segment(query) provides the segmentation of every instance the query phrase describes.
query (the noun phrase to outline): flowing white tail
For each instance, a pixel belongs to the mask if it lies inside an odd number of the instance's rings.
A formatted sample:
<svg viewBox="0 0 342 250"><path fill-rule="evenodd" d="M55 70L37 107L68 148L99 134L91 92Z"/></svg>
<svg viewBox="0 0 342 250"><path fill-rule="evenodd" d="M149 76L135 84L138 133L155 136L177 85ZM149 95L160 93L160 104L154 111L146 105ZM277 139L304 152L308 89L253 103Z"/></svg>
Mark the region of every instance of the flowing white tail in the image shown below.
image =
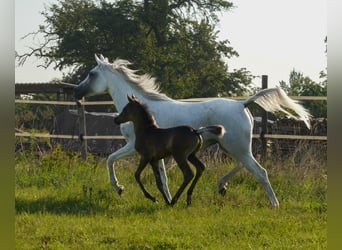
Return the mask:
<svg viewBox="0 0 342 250"><path fill-rule="evenodd" d="M288 97L284 91L278 87L276 88L264 89L253 96L247 100L244 101L244 106L246 107L254 102L256 103L269 112L281 111L287 114L288 116L297 120L302 120L310 130L310 120L311 116L309 112L304 108L296 101ZM297 115L291 113L285 109L290 109L296 113Z"/></svg>

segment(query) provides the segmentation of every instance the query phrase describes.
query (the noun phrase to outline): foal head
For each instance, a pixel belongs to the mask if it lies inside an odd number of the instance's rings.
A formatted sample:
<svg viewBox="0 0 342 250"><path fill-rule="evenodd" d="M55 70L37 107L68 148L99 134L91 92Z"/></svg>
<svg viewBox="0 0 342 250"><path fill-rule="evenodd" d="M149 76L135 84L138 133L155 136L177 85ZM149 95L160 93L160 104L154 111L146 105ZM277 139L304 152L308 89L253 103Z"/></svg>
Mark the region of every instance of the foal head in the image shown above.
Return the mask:
<svg viewBox="0 0 342 250"><path fill-rule="evenodd" d="M121 113L115 118L114 117L114 122L117 124L126 123L124 122L132 121L134 124L134 126L157 126L155 119L152 114L148 109L149 108L134 96L132 95L131 97L127 95L128 100L128 104L124 107Z"/></svg>

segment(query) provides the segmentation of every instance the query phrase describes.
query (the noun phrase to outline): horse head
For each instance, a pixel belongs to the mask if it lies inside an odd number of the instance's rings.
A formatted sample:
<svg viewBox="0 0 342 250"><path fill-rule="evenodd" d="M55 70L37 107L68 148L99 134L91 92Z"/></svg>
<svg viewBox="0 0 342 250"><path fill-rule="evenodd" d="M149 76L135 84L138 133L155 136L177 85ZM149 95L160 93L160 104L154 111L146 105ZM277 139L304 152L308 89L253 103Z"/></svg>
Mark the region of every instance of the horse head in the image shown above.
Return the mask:
<svg viewBox="0 0 342 250"><path fill-rule="evenodd" d="M97 63L95 67L91 69L85 79L80 82L77 87L75 87L74 91L74 95L77 100L81 99L83 97L96 95L108 93L109 83L110 83L109 78L107 75L110 71L111 66L107 58L104 58L101 54L99 58L95 53L95 59Z"/></svg>

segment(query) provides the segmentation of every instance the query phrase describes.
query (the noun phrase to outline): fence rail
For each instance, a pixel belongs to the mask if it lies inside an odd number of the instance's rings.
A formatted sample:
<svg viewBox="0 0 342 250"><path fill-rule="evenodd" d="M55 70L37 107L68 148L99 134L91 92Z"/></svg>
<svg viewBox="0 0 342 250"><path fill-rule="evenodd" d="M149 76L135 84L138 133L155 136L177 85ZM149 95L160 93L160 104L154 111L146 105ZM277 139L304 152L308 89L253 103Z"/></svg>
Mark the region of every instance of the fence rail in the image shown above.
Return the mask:
<svg viewBox="0 0 342 250"><path fill-rule="evenodd" d="M327 140L327 136L320 136L298 135L269 134L265 134L263 138L276 139L311 140ZM25 137L48 138L71 139L79 139L79 135L56 135L45 133L36 133L20 132L16 132L15 135L17 137ZM31 100L24 100L16 99L14 103L40 104L51 105L68 105L75 106L79 103L68 101L53 101ZM81 138L88 139L124 139L124 137L119 135L85 135ZM113 105L113 101L80 101L79 104L83 106L104 105ZM327 100L327 96L289 96L295 100L313 100L315 101L320 100ZM179 101L192 102L206 101L216 99L214 98L193 98L191 99L179 99ZM241 100L249 98L248 96L244 97L232 97L228 99ZM253 134L253 138L260 138L260 134Z"/></svg>
<svg viewBox="0 0 342 250"><path fill-rule="evenodd" d="M80 136L78 135L63 135L59 134L59 135L44 133L37 133L19 132L15 132L15 136L20 137L26 137L45 138L64 139L76 139L76 140L80 139ZM125 139L125 137L120 135L84 135L83 134L82 139Z"/></svg>
<svg viewBox="0 0 342 250"><path fill-rule="evenodd" d="M297 135L275 134L265 134L264 136L265 138L274 139L282 139L303 140L327 140L327 136L319 136L301 135ZM15 136L20 137L25 137L46 138L67 139L80 139L80 135L57 135L45 133L35 133L21 132L17 132L16 131ZM116 135L85 135L81 137L84 139L105 139L103 140L110 139L125 139L125 137L124 136ZM253 134L253 138L260 138L260 134Z"/></svg>
<svg viewBox="0 0 342 250"><path fill-rule="evenodd" d="M87 146L87 140L122 140L126 138L121 135L86 135L86 128L84 106L105 105L113 105L113 101L84 101L84 100L76 102L68 101L55 101L33 100L27 100L16 99L15 103L37 104L48 105L56 105L73 106L77 106L79 111L79 115L81 119L80 130L80 135L59 134L39 133L34 133L24 132L17 129L16 128L15 137L45 138L56 139L78 140L82 139L83 148L82 153L83 157L86 158ZM308 140L315 141L327 141L327 136L298 135L278 134L265 134L262 133L258 134L253 134L253 138L260 139L266 145L266 139ZM295 100L301 100L326 101L328 97L324 96L289 96ZM212 100L217 98L193 98L191 99L179 99L178 101L192 102L207 101ZM244 97L233 97L228 99L243 100L249 98L248 96ZM266 151L266 147L264 144L263 147ZM265 152L262 154L266 155Z"/></svg>
<svg viewBox="0 0 342 250"><path fill-rule="evenodd" d="M39 104L52 105L78 105L78 103L69 101L53 101L33 100L29 100L15 99L15 103ZM295 100L308 100L319 101L321 100L326 101L328 97L324 96L291 96L289 97ZM83 106L104 105L113 105L113 101L79 101L79 104ZM198 98L182 99L178 99L178 101L190 102L194 102L207 101L216 99L218 98L209 97L207 98ZM224 99L241 100L247 99L250 97L248 96L242 96L238 97L232 97L226 98Z"/></svg>

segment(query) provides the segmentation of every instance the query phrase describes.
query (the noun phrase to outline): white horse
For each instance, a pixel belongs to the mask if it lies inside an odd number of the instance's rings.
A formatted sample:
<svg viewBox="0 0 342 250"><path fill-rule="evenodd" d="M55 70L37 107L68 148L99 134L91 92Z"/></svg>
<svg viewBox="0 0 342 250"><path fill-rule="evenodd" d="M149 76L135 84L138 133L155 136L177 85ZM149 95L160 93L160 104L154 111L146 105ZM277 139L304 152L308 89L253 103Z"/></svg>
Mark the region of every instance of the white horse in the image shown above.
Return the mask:
<svg viewBox="0 0 342 250"><path fill-rule="evenodd" d="M205 137L203 148L217 142L221 149L235 159L237 163L230 171L219 180L218 189L221 194L225 194L227 181L244 166L250 171L263 186L272 206L278 207L279 203L269 181L267 172L254 158L251 151L253 118L248 109L248 105L255 102L268 112L282 111L292 118L304 121L307 127L310 128L310 114L298 103L288 97L282 89L278 88L265 89L245 101L237 101L220 98L203 102L182 102L174 100L159 92L155 79L148 75L139 75L133 70L128 68L129 61L118 59L111 63L101 55L100 58L94 55L98 65L91 70L88 75L75 89L75 98L80 99L85 96L89 96L107 93L111 96L119 113L127 103L127 95L134 95L147 104L160 126L165 128L183 125L188 125L197 128L214 124L220 124L224 126L226 131L223 137ZM126 138L127 144L110 155L107 161L107 165L111 184L120 195L125 188L119 184L115 174L114 161L137 153L134 148L135 138L133 124L129 122L120 125L122 135ZM160 176L164 186L160 190L171 202L171 198L167 183L164 161L160 159L159 164ZM294 111L289 114L288 110Z"/></svg>

